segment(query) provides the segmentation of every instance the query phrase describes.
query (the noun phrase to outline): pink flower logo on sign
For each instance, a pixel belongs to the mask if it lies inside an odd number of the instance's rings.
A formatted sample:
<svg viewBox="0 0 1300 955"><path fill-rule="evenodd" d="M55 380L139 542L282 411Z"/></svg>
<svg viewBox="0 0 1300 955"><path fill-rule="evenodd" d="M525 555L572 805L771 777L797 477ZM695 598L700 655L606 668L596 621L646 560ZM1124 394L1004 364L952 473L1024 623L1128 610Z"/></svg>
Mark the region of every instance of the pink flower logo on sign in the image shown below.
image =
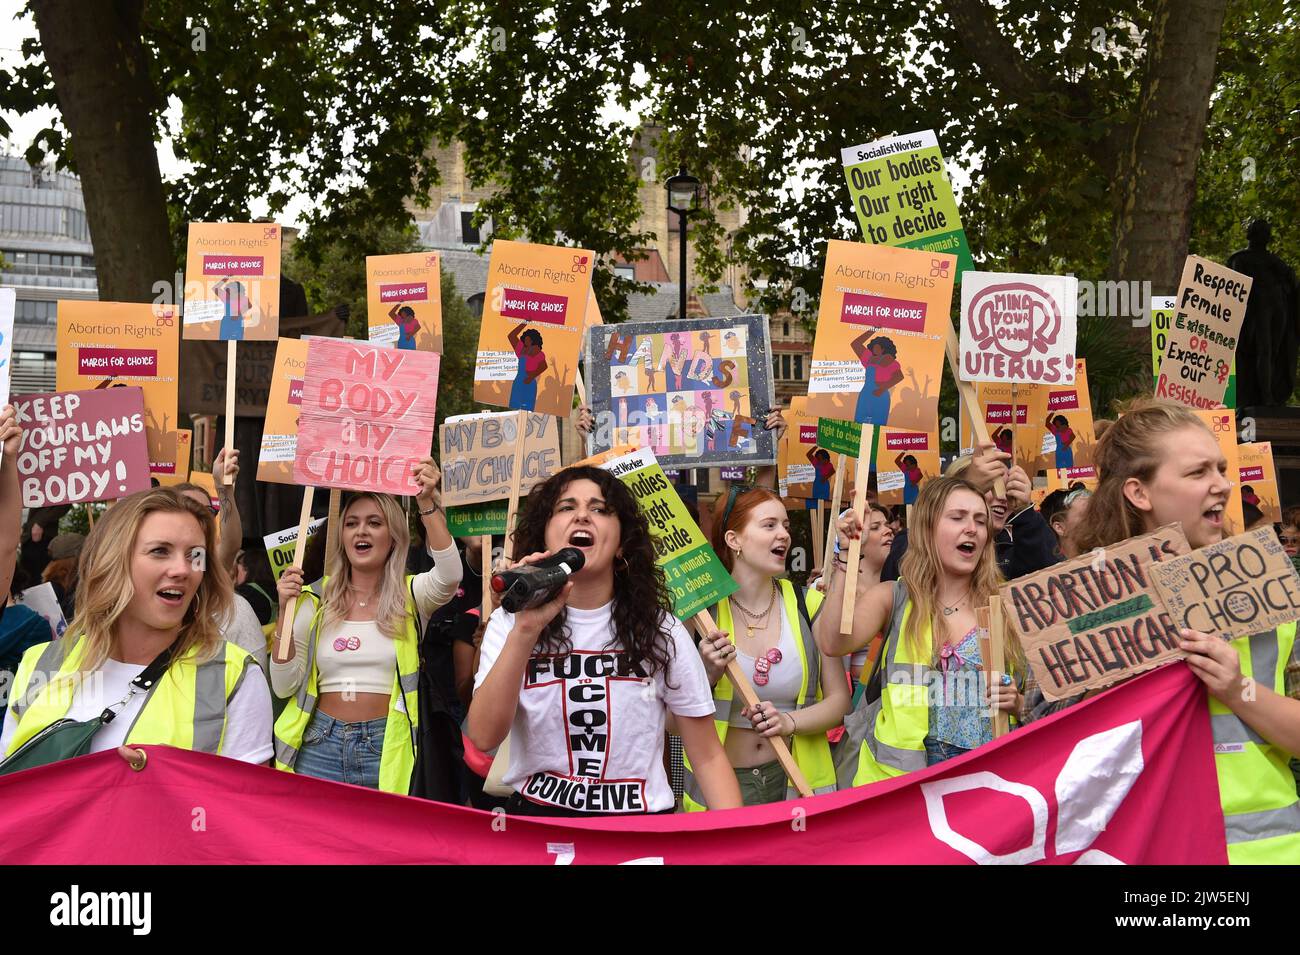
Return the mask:
<svg viewBox="0 0 1300 955"><path fill-rule="evenodd" d="M931 259L930 277L935 278L948 278L950 265L950 261L945 259Z"/></svg>
<svg viewBox="0 0 1300 955"><path fill-rule="evenodd" d="M588 264L588 257L584 255L580 256L576 255L573 258L573 263L571 271L575 272L586 273Z"/></svg>
<svg viewBox="0 0 1300 955"><path fill-rule="evenodd" d="M1046 353L1055 345L1062 326L1062 316L1056 300L1039 288L1025 283L1014 282L990 286L982 290L972 301L967 317L968 326L975 340L975 347L982 350L992 346L1009 357L1024 357L1035 351Z"/></svg>
<svg viewBox="0 0 1300 955"><path fill-rule="evenodd" d="M264 239L275 239L278 235L278 226L272 226L264 229Z"/></svg>

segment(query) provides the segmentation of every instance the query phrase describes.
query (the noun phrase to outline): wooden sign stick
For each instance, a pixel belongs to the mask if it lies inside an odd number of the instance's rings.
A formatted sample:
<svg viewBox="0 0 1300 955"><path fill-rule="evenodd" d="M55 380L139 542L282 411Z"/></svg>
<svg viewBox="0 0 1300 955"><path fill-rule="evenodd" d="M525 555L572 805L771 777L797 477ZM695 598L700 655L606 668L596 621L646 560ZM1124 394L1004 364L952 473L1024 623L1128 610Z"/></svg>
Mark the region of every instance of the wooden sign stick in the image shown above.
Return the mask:
<svg viewBox="0 0 1300 955"><path fill-rule="evenodd" d="M949 322L945 344L946 356L956 384L961 404L971 420L976 446L991 442L986 420L980 410L974 387L961 378L959 344L956 332ZM1005 480L999 478L994 481L994 490L998 497L1006 498Z"/></svg>
<svg viewBox="0 0 1300 955"><path fill-rule="evenodd" d="M520 494L521 482L521 472L524 454L528 412L520 410L517 414L517 433L515 454L513 462L511 490L508 504L504 555L507 561L513 560L513 534Z"/></svg>
<svg viewBox="0 0 1300 955"><path fill-rule="evenodd" d="M991 596L989 608L989 654L986 664L986 669L992 679L992 674L997 674L999 679L1005 671L1005 633L1006 623L1001 596ZM992 721L993 726L992 734L995 739L1009 732L1009 714L1005 711L999 710L994 713Z"/></svg>
<svg viewBox="0 0 1300 955"><path fill-rule="evenodd" d="M234 448L235 414L236 364L237 342L229 339L228 343L226 386L225 431L225 449ZM233 480L228 468L223 475L223 485L231 485Z"/></svg>
<svg viewBox="0 0 1300 955"><path fill-rule="evenodd" d="M328 567L330 556L334 551L338 536L341 531L340 523L341 513L341 490L337 488L331 488L329 494L327 530L325 549L326 563L325 572L329 574L337 572L337 568Z"/></svg>
<svg viewBox="0 0 1300 955"><path fill-rule="evenodd" d="M828 567L831 561L833 549L837 536L836 526L841 507L844 471L846 467L847 455L839 454L830 510L830 525L827 530L823 557L821 567Z"/></svg>
<svg viewBox="0 0 1300 955"><path fill-rule="evenodd" d="M482 591L481 620L486 622L492 611L490 591L490 582L492 574L492 540L491 535L484 535L480 537L481 551L481 560L480 558Z"/></svg>
<svg viewBox="0 0 1300 955"><path fill-rule="evenodd" d="M287 603L284 615L280 619L280 629L273 658L280 663L288 660L293 638L293 624L296 611L297 597ZM315 487L310 485L305 488L292 566L301 567L306 543L308 526L311 521L311 511L314 495Z"/></svg>
<svg viewBox="0 0 1300 955"><path fill-rule="evenodd" d="M782 737L778 736L768 739L791 783L802 797L811 797L813 793L803 774ZM748 707L756 707L760 700L752 685L733 656L727 666L726 673L734 688ZM718 629L709 611L701 611L693 617L692 621L701 637L707 639L710 634Z"/></svg>
<svg viewBox="0 0 1300 955"><path fill-rule="evenodd" d="M1012 382L1010 388L1011 397L1010 400L1011 407L1009 429L1010 429L1012 466L1016 466L1016 432L1018 419L1017 412L1017 390L1016 383Z"/></svg>
<svg viewBox="0 0 1300 955"><path fill-rule="evenodd" d="M814 507L808 510L810 517L813 554L813 573L816 574L822 571L821 561L824 543L822 515L822 501L816 501Z"/></svg>
<svg viewBox="0 0 1300 955"><path fill-rule="evenodd" d="M862 539L860 534L850 542L847 559L845 591L840 623L840 633L849 635L852 631ZM865 515L867 487L870 469L871 454L869 449L861 449L856 461L853 509L860 515Z"/></svg>

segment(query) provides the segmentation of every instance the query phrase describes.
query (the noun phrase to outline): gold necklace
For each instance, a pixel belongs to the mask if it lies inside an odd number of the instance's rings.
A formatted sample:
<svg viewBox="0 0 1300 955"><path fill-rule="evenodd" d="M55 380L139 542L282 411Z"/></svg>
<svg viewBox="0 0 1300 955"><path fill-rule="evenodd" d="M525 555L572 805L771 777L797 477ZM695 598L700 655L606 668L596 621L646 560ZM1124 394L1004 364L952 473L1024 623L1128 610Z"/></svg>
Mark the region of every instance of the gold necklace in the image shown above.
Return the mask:
<svg viewBox="0 0 1300 955"><path fill-rule="evenodd" d="M354 599L359 607L363 608L367 607L369 601L373 600L377 593L377 591L371 591L368 595L366 600L361 600L357 595L359 592L358 588L352 587L350 584L348 589L354 594Z"/></svg>
<svg viewBox="0 0 1300 955"><path fill-rule="evenodd" d="M743 606L734 594L729 598L732 603L748 621L755 621L746 623L747 631L747 637L752 639L756 629L763 625L770 614L775 604L776 594L776 586L773 581L771 594L768 607L761 615L753 613Z"/></svg>

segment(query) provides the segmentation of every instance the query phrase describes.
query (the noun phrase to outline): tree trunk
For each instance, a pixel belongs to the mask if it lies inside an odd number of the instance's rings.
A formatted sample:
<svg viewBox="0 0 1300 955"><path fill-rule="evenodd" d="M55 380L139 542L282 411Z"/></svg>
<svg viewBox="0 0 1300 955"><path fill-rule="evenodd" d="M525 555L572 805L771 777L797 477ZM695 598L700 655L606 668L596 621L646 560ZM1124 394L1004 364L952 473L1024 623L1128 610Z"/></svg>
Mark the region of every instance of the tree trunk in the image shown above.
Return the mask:
<svg viewBox="0 0 1300 955"><path fill-rule="evenodd" d="M1151 281L1153 294L1175 294L1188 249L1198 160L1202 147L1227 0L1158 0L1148 36L1146 72L1131 136L1120 151L1115 186L1116 203L1110 271L1112 279L1120 281Z"/></svg>
<svg viewBox="0 0 1300 955"><path fill-rule="evenodd" d="M31 4L44 57L53 78L60 112L68 130L71 156L81 180L102 300L148 302L155 297L154 282L174 280L175 266L166 203L154 138L154 112L157 102L141 40L142 0L32 0Z"/></svg>

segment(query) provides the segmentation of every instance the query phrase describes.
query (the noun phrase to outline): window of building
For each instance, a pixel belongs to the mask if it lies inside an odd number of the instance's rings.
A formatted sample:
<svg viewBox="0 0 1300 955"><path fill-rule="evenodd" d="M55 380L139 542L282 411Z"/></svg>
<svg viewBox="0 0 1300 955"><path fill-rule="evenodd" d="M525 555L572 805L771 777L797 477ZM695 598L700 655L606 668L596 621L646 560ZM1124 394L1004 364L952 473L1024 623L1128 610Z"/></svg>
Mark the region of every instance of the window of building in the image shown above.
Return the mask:
<svg viewBox="0 0 1300 955"><path fill-rule="evenodd" d="M779 365L779 361L778 357L774 355L772 359L772 374L774 379L780 379Z"/></svg>
<svg viewBox="0 0 1300 955"><path fill-rule="evenodd" d="M460 212L462 242L469 244L479 244L481 241L479 229L472 222L474 213L473 210Z"/></svg>
<svg viewBox="0 0 1300 955"><path fill-rule="evenodd" d="M790 380L792 376L791 367L791 356L788 354L782 354L781 359L782 373L781 377L786 380Z"/></svg>
<svg viewBox="0 0 1300 955"><path fill-rule="evenodd" d="M801 381L804 379L803 361L804 357L802 354L793 355L793 363L794 379Z"/></svg>
<svg viewBox="0 0 1300 955"><path fill-rule="evenodd" d="M615 275L621 278L629 280L635 280L635 266L628 264L621 264L613 266Z"/></svg>
<svg viewBox="0 0 1300 955"><path fill-rule="evenodd" d="M784 337L788 338L790 335L790 323L787 321L783 322L782 329L782 333Z"/></svg>
<svg viewBox="0 0 1300 955"><path fill-rule="evenodd" d="M477 293L467 298L467 304L475 319L481 319L485 298L484 293Z"/></svg>

